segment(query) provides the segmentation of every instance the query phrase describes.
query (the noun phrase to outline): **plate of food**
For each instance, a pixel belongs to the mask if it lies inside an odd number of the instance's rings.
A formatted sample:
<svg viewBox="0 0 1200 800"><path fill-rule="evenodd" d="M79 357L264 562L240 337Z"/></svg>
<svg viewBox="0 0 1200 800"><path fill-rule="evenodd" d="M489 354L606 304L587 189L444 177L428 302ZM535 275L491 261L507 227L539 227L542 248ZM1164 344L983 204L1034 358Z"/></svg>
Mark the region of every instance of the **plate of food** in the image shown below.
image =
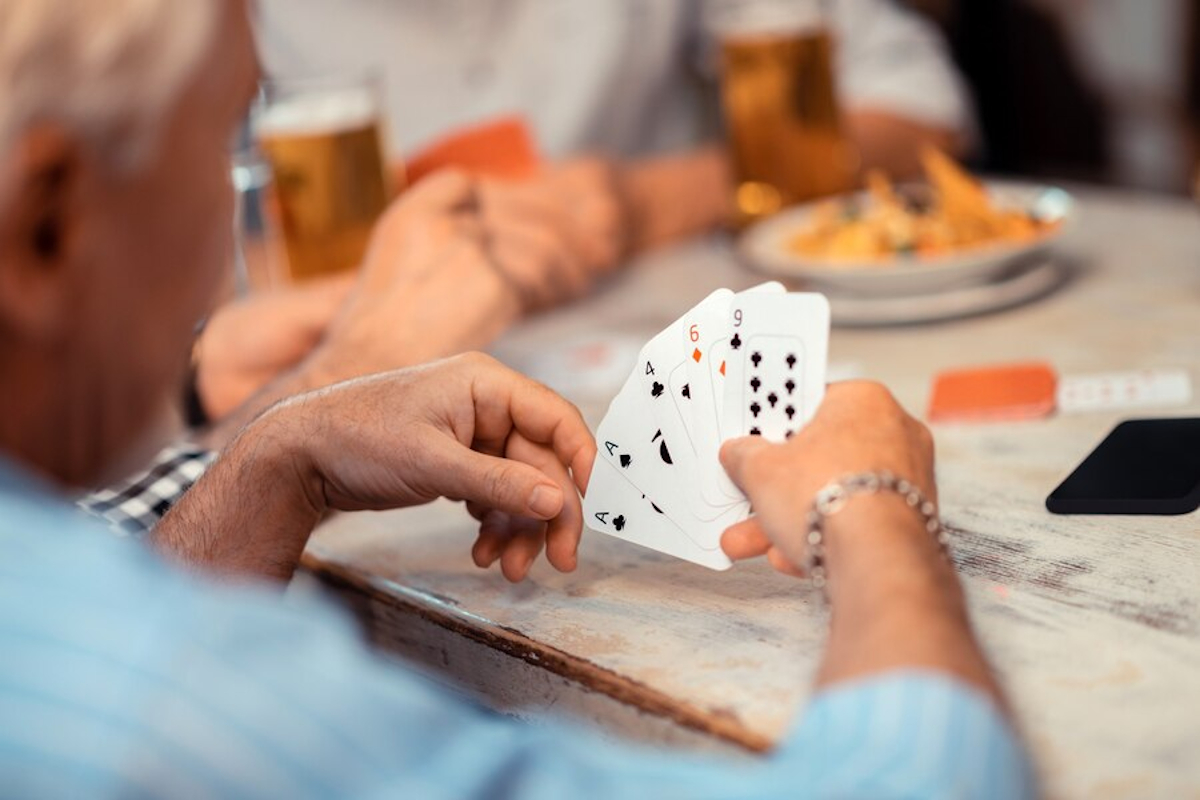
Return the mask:
<svg viewBox="0 0 1200 800"><path fill-rule="evenodd" d="M928 149L921 155L927 182L896 185L878 170L867 174L867 190L789 208L748 228L740 237L739 252L754 268L779 276L802 280L823 288L859 294L921 294L987 282L1024 261L1042 258L1076 214L1074 198L1062 188L1028 183L978 180L938 150Z"/></svg>

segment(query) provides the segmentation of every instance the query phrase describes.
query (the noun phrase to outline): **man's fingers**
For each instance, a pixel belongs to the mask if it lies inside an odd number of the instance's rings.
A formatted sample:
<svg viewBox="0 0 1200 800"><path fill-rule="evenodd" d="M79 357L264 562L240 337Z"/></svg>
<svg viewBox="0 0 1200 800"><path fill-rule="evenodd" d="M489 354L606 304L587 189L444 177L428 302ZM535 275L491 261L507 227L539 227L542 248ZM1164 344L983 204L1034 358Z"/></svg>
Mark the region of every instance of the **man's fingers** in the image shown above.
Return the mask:
<svg viewBox="0 0 1200 800"><path fill-rule="evenodd" d="M496 560L500 558L510 538L510 516L506 513L492 510L482 516L480 530L476 541L472 549L472 559L477 566L485 569L491 566Z"/></svg>
<svg viewBox="0 0 1200 800"><path fill-rule="evenodd" d="M573 481L581 493L585 492L596 453L596 442L576 407L546 387L506 368L486 357L473 356L484 360L474 374L473 397L476 412L475 431L477 439L494 441L500 447L514 429L532 443L549 445L560 463L570 468Z"/></svg>
<svg viewBox="0 0 1200 800"><path fill-rule="evenodd" d="M514 583L524 580L542 548L546 537L546 523L539 520L523 518L514 518L509 525L510 536L501 557L501 571L506 579Z"/></svg>
<svg viewBox="0 0 1200 800"><path fill-rule="evenodd" d="M552 477L527 464L476 452L447 437L432 444L433 452L429 453L429 482L435 493L441 496L460 497L473 504L483 505L515 515L545 520L558 516L565 503L564 493Z"/></svg>
<svg viewBox="0 0 1200 800"><path fill-rule="evenodd" d="M749 436L727 441L720 449L720 462L733 482L749 496L751 488L746 473L749 465L755 456L774 446L759 436Z"/></svg>
<svg viewBox="0 0 1200 800"><path fill-rule="evenodd" d="M547 558L556 569L563 572L574 571L577 561L577 552L582 530L582 506L571 477L552 449L547 446L532 443L517 431L510 435L506 448L506 457L532 465L557 481L565 497L561 513L546 524L545 534Z"/></svg>
<svg viewBox="0 0 1200 800"><path fill-rule="evenodd" d="M405 192L398 204L406 208L418 208L434 212L471 208L476 205L476 182L467 173L456 170L448 169L437 172L420 181Z"/></svg>
<svg viewBox="0 0 1200 800"><path fill-rule="evenodd" d="M752 517L728 527L720 539L721 548L731 560L741 560L758 557L768 552L771 547L771 542L762 530L756 518Z"/></svg>

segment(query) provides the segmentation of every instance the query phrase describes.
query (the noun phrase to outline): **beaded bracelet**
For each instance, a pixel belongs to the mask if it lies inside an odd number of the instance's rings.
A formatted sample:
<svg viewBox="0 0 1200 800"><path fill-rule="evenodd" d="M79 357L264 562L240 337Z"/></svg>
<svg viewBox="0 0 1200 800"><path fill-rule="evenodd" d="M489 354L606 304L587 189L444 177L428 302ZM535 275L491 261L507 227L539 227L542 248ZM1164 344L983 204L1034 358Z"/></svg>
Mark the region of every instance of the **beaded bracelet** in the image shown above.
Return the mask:
<svg viewBox="0 0 1200 800"><path fill-rule="evenodd" d="M949 536L939 519L936 506L926 498L914 484L887 471L852 474L830 483L818 492L808 517L807 545L808 549L807 570L815 587L824 590L827 583L824 546L824 530L826 519L839 512L853 495L861 493L875 494L884 491L897 493L903 498L908 506L919 513L929 534L935 538L944 557L950 559Z"/></svg>

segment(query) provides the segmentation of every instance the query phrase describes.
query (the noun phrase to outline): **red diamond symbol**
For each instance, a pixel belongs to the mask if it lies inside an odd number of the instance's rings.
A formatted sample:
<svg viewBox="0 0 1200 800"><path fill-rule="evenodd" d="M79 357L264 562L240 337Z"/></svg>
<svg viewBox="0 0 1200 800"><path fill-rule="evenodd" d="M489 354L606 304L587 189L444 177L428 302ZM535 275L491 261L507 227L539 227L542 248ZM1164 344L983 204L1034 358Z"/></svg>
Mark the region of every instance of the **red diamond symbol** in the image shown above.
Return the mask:
<svg viewBox="0 0 1200 800"><path fill-rule="evenodd" d="M721 364L720 369L720 373L723 377L726 373L726 365L724 361Z"/></svg>
<svg viewBox="0 0 1200 800"><path fill-rule="evenodd" d="M692 357L695 362L699 363L702 357L701 351L697 347L693 352Z"/></svg>

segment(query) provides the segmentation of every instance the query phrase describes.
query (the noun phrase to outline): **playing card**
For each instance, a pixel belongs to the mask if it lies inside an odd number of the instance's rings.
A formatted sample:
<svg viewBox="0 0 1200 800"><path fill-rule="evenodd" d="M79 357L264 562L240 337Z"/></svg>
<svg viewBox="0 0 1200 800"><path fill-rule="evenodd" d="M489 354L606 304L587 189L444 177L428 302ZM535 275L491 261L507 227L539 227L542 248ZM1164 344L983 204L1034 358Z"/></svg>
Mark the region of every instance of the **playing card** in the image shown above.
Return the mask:
<svg viewBox="0 0 1200 800"><path fill-rule="evenodd" d="M726 289L721 289L712 293L699 304L652 339L642 350L635 372L641 378L643 397L666 441L670 443L673 466L678 474L676 480L692 513L698 518L705 520L716 518L738 500L718 494L710 499L702 490L698 474L699 468L697 451L689 428L695 419L691 408L693 396L688 378L687 362L701 358L701 352L697 346L685 347L684 327L689 319L714 313L726 314L734 293Z"/></svg>
<svg viewBox="0 0 1200 800"><path fill-rule="evenodd" d="M1113 410L1146 406L1166 406L1188 404L1192 397L1190 374L1181 368L1121 373L1105 373L1061 377L1058 385L1057 406L1061 413Z"/></svg>
<svg viewBox="0 0 1200 800"><path fill-rule="evenodd" d="M744 435L760 435L771 441L783 442L812 417L824 395L831 308L823 295L808 293L772 294L752 293L737 296L731 305L729 317L729 352L726 358L725 396L721 432L726 439Z"/></svg>
<svg viewBox="0 0 1200 800"><path fill-rule="evenodd" d="M719 465L718 454L721 443L721 412L724 402L724 373L730 333L728 325L730 296L729 302L698 306L683 317L682 332L684 350L688 357L685 361L690 398L691 418L689 432L698 461L697 473L701 493L707 502L717 506L745 498ZM779 282L766 282L736 295L751 293L781 294L787 291Z"/></svg>
<svg viewBox="0 0 1200 800"><path fill-rule="evenodd" d="M706 506L694 507L684 484L684 475L675 466L674 447L656 421L643 392L639 373L643 368L638 366L614 401L597 431L598 459L606 461L682 529L697 546L705 550L717 550L724 529L748 516L748 503L740 502L715 512Z"/></svg>
<svg viewBox="0 0 1200 800"><path fill-rule="evenodd" d="M673 522L659 510L630 483L606 459L598 458L592 472L588 489L583 505L586 523L591 529L716 570L725 570L731 566L731 562L720 549L710 550L701 549Z"/></svg>

